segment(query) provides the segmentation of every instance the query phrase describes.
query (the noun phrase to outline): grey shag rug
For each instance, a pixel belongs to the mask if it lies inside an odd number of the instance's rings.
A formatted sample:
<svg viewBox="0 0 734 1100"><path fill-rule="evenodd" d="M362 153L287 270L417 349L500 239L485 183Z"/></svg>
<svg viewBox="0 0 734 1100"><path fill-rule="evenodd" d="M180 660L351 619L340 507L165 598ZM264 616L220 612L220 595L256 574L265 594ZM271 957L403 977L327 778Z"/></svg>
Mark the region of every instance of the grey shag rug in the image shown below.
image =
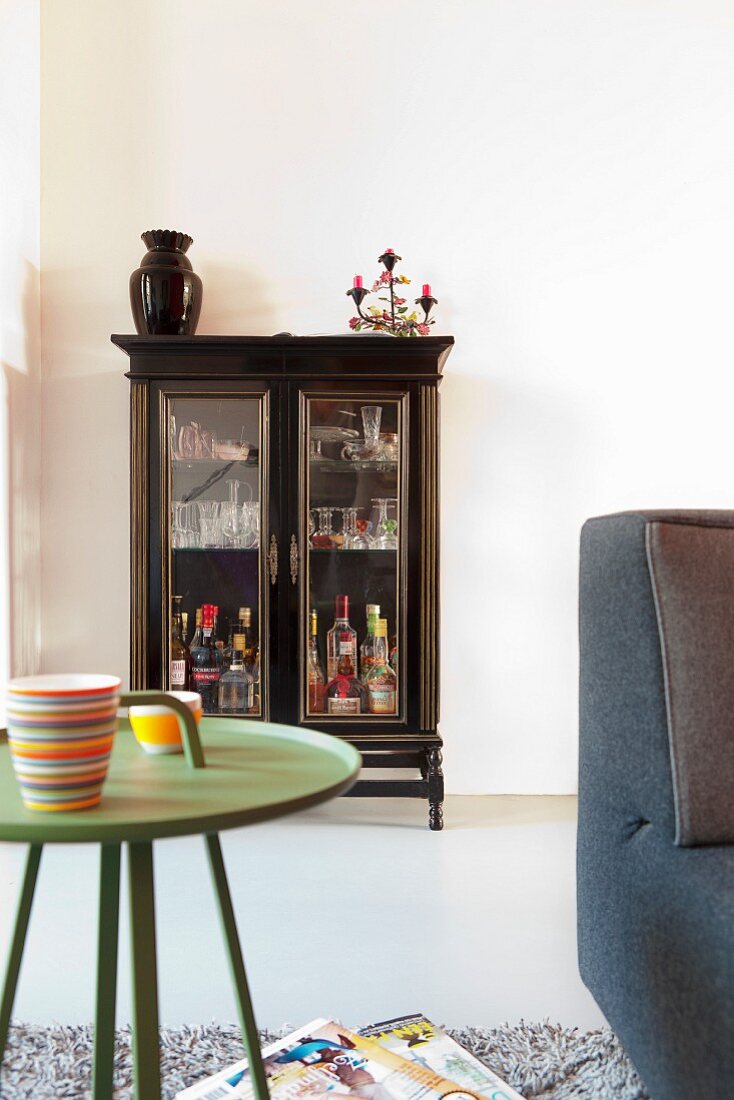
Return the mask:
<svg viewBox="0 0 734 1100"><path fill-rule="evenodd" d="M521 1023L491 1029L463 1028L450 1033L527 1098L543 1100L649 1100L637 1074L610 1030L583 1032L548 1023ZM89 1026L35 1026L18 1024L11 1029L0 1079L0 1100L90 1100L91 1078L93 1029ZM241 1038L236 1025L162 1028L161 1049L164 1100L173 1100L175 1093L244 1056ZM116 1100L133 1100L129 1028L118 1031L115 1061ZM262 1033L263 1043L291 1030L285 1027L281 1033Z"/></svg>

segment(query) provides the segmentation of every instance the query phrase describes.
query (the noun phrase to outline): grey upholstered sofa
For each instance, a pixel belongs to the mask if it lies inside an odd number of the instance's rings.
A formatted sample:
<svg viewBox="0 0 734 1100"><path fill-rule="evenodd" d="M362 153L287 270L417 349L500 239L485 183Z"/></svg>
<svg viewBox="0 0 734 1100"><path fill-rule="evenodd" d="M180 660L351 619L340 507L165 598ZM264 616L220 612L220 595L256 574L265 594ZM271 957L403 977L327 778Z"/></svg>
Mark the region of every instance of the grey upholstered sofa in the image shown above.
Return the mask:
<svg viewBox="0 0 734 1100"><path fill-rule="evenodd" d="M580 973L635 1064L653 1100L734 1099L734 511L626 513L589 520L582 531L580 585L580 785L578 839L578 924Z"/></svg>

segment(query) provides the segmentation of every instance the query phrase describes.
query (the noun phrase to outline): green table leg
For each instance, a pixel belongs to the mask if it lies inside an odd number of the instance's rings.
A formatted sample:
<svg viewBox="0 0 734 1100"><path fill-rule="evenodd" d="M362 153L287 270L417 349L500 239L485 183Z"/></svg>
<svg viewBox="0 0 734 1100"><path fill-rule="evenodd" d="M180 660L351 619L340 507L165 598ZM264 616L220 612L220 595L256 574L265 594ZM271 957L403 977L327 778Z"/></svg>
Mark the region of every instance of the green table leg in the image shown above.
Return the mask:
<svg viewBox="0 0 734 1100"><path fill-rule="evenodd" d="M31 844L28 851L21 891L17 906L15 924L7 962L0 1009L0 1064L2 1063L14 1001L38 872L42 851L42 844Z"/></svg>
<svg viewBox="0 0 734 1100"><path fill-rule="evenodd" d="M218 834L208 834L206 840L210 867L217 899L221 925L227 949L231 974L237 997L240 1022L245 1048L249 1061L256 1100L268 1100L269 1092L260 1052L260 1045L253 1007L250 997L244 963Z"/></svg>
<svg viewBox="0 0 734 1100"><path fill-rule="evenodd" d="M150 842L130 842L128 846L133 1002L133 1057L135 1094L136 1100L160 1100L160 1064L158 1018L154 896L152 845Z"/></svg>
<svg viewBox="0 0 734 1100"><path fill-rule="evenodd" d="M100 869L96 1007L93 1072L93 1100L113 1100L113 1072L115 1037L115 1014L118 943L120 877L120 843L101 844Z"/></svg>

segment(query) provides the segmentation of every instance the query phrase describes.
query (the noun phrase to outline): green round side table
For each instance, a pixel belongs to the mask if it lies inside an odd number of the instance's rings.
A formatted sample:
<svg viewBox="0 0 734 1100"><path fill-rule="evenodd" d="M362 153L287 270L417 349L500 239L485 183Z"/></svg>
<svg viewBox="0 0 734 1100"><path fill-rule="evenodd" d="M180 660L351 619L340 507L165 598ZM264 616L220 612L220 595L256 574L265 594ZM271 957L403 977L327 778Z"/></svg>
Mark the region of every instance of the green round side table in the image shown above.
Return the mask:
<svg viewBox="0 0 734 1100"><path fill-rule="evenodd" d="M160 1071L152 842L159 838L203 834L237 1001L245 1048L250 1061L256 1100L268 1100L255 1020L219 838L219 831L276 818L325 801L344 792L355 782L362 758L352 746L326 734L274 724L236 719L204 718L201 723L201 742L190 712L183 704L159 693L141 692L122 696L122 706L143 701L164 703L177 712L183 732L185 755L150 756L140 748L126 719L121 720L100 807L86 811L41 813L25 810L13 771L5 730L0 731L0 841L25 842L29 847L0 1002L0 1066L3 1058L43 845L49 843L97 843L101 845L93 1090L93 1100L112 1100L121 844L127 844L128 858L133 1000L133 1059L136 1100L160 1100Z"/></svg>

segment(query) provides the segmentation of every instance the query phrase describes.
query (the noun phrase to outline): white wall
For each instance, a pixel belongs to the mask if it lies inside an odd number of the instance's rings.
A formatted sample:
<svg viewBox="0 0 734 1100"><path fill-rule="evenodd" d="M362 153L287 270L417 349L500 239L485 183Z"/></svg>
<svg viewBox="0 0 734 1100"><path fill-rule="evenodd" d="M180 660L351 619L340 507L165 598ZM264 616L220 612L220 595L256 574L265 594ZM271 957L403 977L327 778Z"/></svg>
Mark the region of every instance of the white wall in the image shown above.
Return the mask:
<svg viewBox="0 0 734 1100"><path fill-rule="evenodd" d="M355 271L373 275L380 250L391 245L405 257L404 272L432 283L440 300L438 329L456 336L443 390L443 724L449 789L456 791L564 792L574 789L576 737L576 575L578 530L586 515L635 506L728 506L732 503L732 285L734 165L734 8L724 0L452 0L407 0L387 6L320 1L76 0L44 0L42 37L44 463L43 468L43 664L49 670L77 666L126 673L128 660L127 389L124 358L107 343L110 331L131 331L126 280L143 253L139 232L158 225L185 230L196 239L190 255L206 286L200 333L339 331L349 316L344 291Z"/></svg>
<svg viewBox="0 0 734 1100"><path fill-rule="evenodd" d="M35 673L40 655L40 489L41 465L40 374L40 2L11 3L7 0L0 4L0 518L0 687L9 674ZM0 689L0 723L3 717L3 693Z"/></svg>

